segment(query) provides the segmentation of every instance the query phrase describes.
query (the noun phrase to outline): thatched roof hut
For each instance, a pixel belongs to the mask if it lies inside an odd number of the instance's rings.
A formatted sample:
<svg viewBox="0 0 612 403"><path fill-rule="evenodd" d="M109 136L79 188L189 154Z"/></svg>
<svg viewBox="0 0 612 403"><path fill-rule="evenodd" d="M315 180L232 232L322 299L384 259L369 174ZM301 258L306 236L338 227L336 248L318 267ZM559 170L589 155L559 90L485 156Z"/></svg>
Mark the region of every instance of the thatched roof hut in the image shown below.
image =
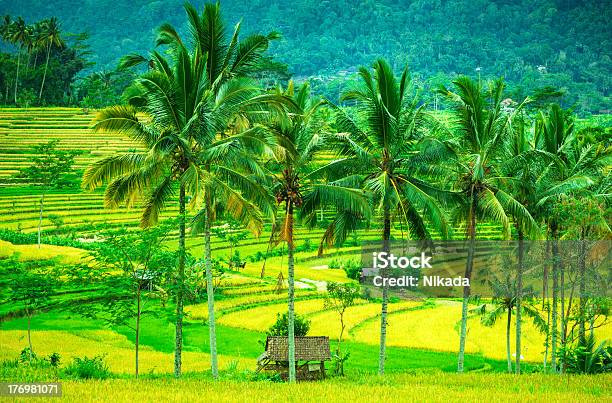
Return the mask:
<svg viewBox="0 0 612 403"><path fill-rule="evenodd" d="M307 336L303 337L295 337L295 352L296 366L298 379L320 379L325 377L325 370L324 361L331 361L329 338L325 336ZM265 352L261 354L258 360L258 372L262 370L270 371L274 371L280 374L282 378L287 378L288 364L288 337L284 336L267 336Z"/></svg>
<svg viewBox="0 0 612 403"><path fill-rule="evenodd" d="M327 361L331 359L329 338L325 336L306 336L302 337L295 337L295 357L296 361ZM278 336L268 336L266 343L266 356L272 361L288 361L288 337Z"/></svg>

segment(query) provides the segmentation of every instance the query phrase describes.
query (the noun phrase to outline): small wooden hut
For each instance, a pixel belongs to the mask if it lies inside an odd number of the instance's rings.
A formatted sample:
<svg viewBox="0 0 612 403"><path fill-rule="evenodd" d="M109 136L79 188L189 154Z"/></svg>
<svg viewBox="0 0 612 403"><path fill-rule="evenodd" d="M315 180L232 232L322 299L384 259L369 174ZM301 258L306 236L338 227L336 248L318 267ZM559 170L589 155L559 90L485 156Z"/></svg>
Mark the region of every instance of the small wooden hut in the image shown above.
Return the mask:
<svg viewBox="0 0 612 403"><path fill-rule="evenodd" d="M295 338L296 379L301 380L315 380L325 378L325 367L324 362L331 360L329 338L325 336L305 336ZM258 359L258 363L257 372L264 371L269 371L279 373L283 379L288 379L288 337L284 336L268 336L266 342L265 352L260 355Z"/></svg>

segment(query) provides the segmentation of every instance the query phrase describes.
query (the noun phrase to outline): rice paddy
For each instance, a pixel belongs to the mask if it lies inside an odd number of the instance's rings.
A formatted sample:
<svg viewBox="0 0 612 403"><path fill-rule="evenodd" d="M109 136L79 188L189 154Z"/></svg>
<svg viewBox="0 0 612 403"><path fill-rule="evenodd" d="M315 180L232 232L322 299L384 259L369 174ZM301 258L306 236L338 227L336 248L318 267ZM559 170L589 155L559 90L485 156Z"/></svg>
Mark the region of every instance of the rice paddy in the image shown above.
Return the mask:
<svg viewBox="0 0 612 403"><path fill-rule="evenodd" d="M346 311L344 341L352 355L347 364L348 378L290 387L263 382L245 383L231 379L240 370L254 370L267 330L287 308L286 283L279 284L278 277L287 278L287 257L281 246L269 247L270 227L269 222L260 238L249 235L232 248L247 264L239 271L226 271L217 288L215 308L219 334L220 365L228 379L215 384L208 381L208 306L201 301L186 305L185 350L182 363L188 378L179 383L167 377L172 371L173 328L169 307L160 308L144 322L140 354L141 374L151 375L138 384L123 378L97 382L65 382L65 400L75 401L101 394L114 401L149 400L197 400L205 390L207 400L233 401L246 399L262 401L276 400L279 395L289 401L308 400L351 401L417 401L425 395L434 400L504 400L519 394L522 400L535 400L545 392L549 400L581 401L609 401L612 377L558 377L527 375L518 382L510 376L492 373L456 375L440 371L454 371L459 340L457 324L460 318L460 303L452 300L402 300L390 302L387 337L390 372L427 368L418 376L395 374L383 379L367 375L375 372L380 332L380 302L360 300ZM61 148L84 150L77 158L76 170L81 170L95 159L134 147L129 139L116 136L94 136L89 129L94 113L78 109L47 108L43 109L0 109L0 228L31 234L37 232L40 198L37 188L26 180L15 179L15 173L28 164L31 157L30 146L52 139L59 139ZM325 304L325 283L350 281L343 269L329 267L350 259L359 259L361 242L380 238L376 229L361 229L354 240L339 248L329 248L322 257L317 254L318 243L324 230L296 227L296 244L304 246L296 254L296 313L310 321L309 335L329 336L333 346L340 333L339 315ZM103 355L111 371L122 376L134 372L134 333L126 327L105 325L73 314L59 313L52 310L34 316L32 338L35 352L42 357L58 351L65 365L76 357ZM42 226L43 236L56 234L91 243L97 228L137 227L140 217L139 208L106 210L102 192L89 193L72 188L53 191L46 195ZM497 372L504 369L506 353L504 320L486 328L475 316L469 320L467 344L467 368L474 371ZM63 264L80 263L88 251L74 247L48 245L17 245L0 239L0 259L12 256L24 261L54 259ZM14 360L27 344L25 318L13 317L18 307L1 307L0 316L0 360ZM542 361L545 337L526 321L523 328L523 353L525 362L534 367ZM230 245L218 237L212 236L213 258L224 260L229 259ZM501 239L500 226L483 223L479 233L483 239ZM196 257L203 253L201 237L188 237L187 248ZM597 329L598 338L612 338L612 325ZM163 217L173 217L178 209L170 205ZM166 245L172 249L176 247L176 239L172 235ZM264 261L262 254L271 250L280 252L272 254ZM392 235L400 237L402 228L393 228ZM453 231L460 235L465 229L458 225ZM0 370L0 381L8 376ZM79 292L65 298L79 298Z"/></svg>

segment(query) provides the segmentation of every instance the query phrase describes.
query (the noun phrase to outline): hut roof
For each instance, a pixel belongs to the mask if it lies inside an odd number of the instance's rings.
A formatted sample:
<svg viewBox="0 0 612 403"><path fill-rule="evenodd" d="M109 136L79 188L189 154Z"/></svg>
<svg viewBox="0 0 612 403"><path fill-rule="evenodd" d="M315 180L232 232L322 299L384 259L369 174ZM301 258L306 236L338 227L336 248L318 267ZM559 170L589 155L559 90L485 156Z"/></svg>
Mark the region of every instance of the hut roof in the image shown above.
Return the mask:
<svg viewBox="0 0 612 403"><path fill-rule="evenodd" d="M295 337L295 356L296 360L309 361L326 361L331 359L329 338L325 336L305 336L303 337ZM269 359L273 361L288 361L288 337L284 336L268 336L266 342L266 354Z"/></svg>

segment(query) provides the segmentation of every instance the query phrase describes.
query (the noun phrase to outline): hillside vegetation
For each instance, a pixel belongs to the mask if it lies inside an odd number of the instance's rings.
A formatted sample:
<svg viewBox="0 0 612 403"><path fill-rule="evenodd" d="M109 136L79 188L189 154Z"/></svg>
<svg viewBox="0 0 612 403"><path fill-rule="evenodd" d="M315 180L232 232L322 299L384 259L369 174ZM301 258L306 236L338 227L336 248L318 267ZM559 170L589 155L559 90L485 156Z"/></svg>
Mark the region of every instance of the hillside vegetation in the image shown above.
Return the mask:
<svg viewBox="0 0 612 403"><path fill-rule="evenodd" d="M539 88L553 86L566 92L565 105L576 105L579 110L593 112L610 109L612 57L612 30L609 23L612 11L608 1L526 0L515 1L497 0L462 1L458 0L311 1L307 0L277 1L253 1L223 0L222 4L228 27L242 20L243 32L279 31L284 37L273 44L271 54L288 65L291 72L297 77L318 76L326 83L318 89L334 99L338 96L338 84L360 65L368 65L375 57L386 57L399 72L405 63L426 82L426 88L430 89L459 74L488 77L505 76L513 92L513 98L519 99ZM51 2L36 0L0 0L0 9L12 15L22 15L28 22L56 15L67 32L89 32L95 71L114 69L119 57L132 52L143 54L153 47L156 27L162 22L169 22L186 31L181 2L137 0L128 2L59 0ZM111 9L113 18L107 18Z"/></svg>

